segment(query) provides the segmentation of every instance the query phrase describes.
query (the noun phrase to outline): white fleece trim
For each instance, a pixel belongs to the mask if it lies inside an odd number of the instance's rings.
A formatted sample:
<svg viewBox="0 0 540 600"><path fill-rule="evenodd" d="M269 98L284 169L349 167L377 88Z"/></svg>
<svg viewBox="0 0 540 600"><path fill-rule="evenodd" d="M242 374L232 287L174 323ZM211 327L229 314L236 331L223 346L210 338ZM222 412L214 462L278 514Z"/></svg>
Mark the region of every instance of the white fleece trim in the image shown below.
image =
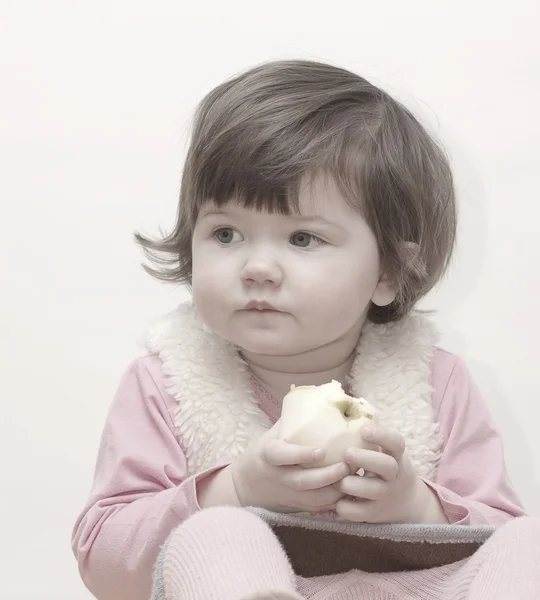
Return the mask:
<svg viewBox="0 0 540 600"><path fill-rule="evenodd" d="M269 418L260 408L254 395L249 370L233 345L212 333L198 317L191 301L183 304L160 320L151 329L147 344L150 351L160 356L167 389L178 403L175 421L177 433L185 448L189 474L194 474L221 463L230 461L243 452L251 440L255 439L271 426ZM357 355L349 378L353 394L364 397L378 408L380 422L398 429L405 436L408 453L418 474L429 479L434 474L442 445L442 438L432 407L431 367L436 339L435 329L425 317L413 314L396 323L385 325L366 324L359 342Z"/></svg>
<svg viewBox="0 0 540 600"><path fill-rule="evenodd" d="M209 331L197 317L191 303L186 303L159 321L152 327L148 341L148 348L160 356L167 389L178 402L175 422L177 433L185 448L189 473L194 474L216 465L233 459L243 452L251 440L256 438L272 425L270 420L260 408L252 392L251 377L245 363L231 344Z"/></svg>
<svg viewBox="0 0 540 600"><path fill-rule="evenodd" d="M435 419L432 400L431 368L437 337L436 330L429 320L417 313L413 313L398 322L382 325L367 323L364 327L357 350L357 355L350 374L351 389L354 396L365 398L378 409L379 422L398 429L405 439L407 452L419 476L432 478L442 449L442 436L439 425Z"/></svg>

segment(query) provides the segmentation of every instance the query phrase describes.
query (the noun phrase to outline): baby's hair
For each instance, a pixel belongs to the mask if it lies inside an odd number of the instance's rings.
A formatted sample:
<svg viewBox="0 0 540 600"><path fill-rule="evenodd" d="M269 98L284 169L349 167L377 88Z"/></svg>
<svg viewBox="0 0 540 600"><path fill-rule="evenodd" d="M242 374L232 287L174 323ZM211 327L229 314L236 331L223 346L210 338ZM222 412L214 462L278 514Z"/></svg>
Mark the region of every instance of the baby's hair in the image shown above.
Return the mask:
<svg viewBox="0 0 540 600"><path fill-rule="evenodd" d="M361 212L377 238L383 271L396 287L397 299L387 307L371 306L367 317L373 322L384 323L400 319L436 284L447 268L455 242L456 210L452 173L445 153L408 109L385 92L358 75L332 65L303 60L267 62L220 84L204 98L197 109L182 178L177 219L172 232L156 240L136 233L136 239L155 268L145 264L144 269L159 280L190 284L192 272L192 234L199 210L209 199L219 206L234 200L257 210L290 214L298 211L299 188L306 177L331 176L348 202Z"/></svg>

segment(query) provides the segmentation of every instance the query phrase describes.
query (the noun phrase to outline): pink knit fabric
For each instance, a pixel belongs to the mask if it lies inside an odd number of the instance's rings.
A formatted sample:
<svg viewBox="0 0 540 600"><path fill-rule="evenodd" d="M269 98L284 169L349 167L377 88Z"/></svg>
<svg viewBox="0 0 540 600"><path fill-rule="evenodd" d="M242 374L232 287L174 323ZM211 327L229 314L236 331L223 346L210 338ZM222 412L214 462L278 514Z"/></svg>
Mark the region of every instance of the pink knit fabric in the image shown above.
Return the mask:
<svg viewBox="0 0 540 600"><path fill-rule="evenodd" d="M280 598L287 599L302 598L316 600L509 600L516 598L523 600L540 600L540 520L529 518L517 519L500 528L472 558L448 566L415 572L376 574L353 571L342 575L293 580L292 571L278 542L271 530L252 513L231 507L204 510L177 529L170 541L165 561L164 578L166 600L236 600Z"/></svg>
<svg viewBox="0 0 540 600"><path fill-rule="evenodd" d="M169 542L163 568L165 595L167 599L235 600L253 598L296 600L303 598L295 591L295 577L286 555L268 525L253 514L233 507L221 507L198 512L176 530Z"/></svg>
<svg viewBox="0 0 540 600"><path fill-rule="evenodd" d="M222 467L217 467L192 477L188 476L182 439L176 435L174 424L176 401L167 393L161 372L161 361L155 356L147 356L133 362L122 380L106 421L96 468L94 483L89 499L78 519L73 532L73 546L83 581L98 600L147 600L150 594L152 570L161 546L173 530L200 510L197 499L197 482ZM460 361L448 353L437 350L432 367L433 403L435 415L440 424L445 443L434 481L428 483L437 493L448 518L452 523L500 525L524 512L507 478L501 440L485 404ZM279 415L279 408L271 399L260 395L260 405L274 421Z"/></svg>

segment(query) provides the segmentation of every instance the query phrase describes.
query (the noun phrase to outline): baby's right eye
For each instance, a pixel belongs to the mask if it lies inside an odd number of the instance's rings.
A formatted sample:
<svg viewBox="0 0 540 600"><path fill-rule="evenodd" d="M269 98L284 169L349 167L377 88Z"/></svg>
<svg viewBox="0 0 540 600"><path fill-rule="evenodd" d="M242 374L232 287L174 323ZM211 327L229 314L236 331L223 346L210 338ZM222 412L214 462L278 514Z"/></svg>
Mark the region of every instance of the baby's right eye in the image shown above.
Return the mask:
<svg viewBox="0 0 540 600"><path fill-rule="evenodd" d="M225 228L220 228L215 231L214 235L218 241L222 244L229 244L233 242L236 242L244 240L239 232L232 228L227 227Z"/></svg>

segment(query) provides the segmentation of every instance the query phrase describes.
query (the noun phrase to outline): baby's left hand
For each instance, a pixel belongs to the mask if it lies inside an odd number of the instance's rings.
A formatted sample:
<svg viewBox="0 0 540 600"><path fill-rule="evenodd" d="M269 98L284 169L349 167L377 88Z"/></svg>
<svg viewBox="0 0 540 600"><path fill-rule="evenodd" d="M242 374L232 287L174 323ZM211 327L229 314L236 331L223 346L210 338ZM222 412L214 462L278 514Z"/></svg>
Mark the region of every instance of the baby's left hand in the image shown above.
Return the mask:
<svg viewBox="0 0 540 600"><path fill-rule="evenodd" d="M427 509L432 500L432 492L417 475L405 452L405 442L403 436L397 431L374 423L361 430L362 439L381 447L381 452L353 447L346 451L345 460L352 468L353 475L345 477L335 486L347 496L337 502L336 510L339 517L352 521L374 523L417 523L424 522ZM362 468L372 476L360 476L355 473Z"/></svg>

